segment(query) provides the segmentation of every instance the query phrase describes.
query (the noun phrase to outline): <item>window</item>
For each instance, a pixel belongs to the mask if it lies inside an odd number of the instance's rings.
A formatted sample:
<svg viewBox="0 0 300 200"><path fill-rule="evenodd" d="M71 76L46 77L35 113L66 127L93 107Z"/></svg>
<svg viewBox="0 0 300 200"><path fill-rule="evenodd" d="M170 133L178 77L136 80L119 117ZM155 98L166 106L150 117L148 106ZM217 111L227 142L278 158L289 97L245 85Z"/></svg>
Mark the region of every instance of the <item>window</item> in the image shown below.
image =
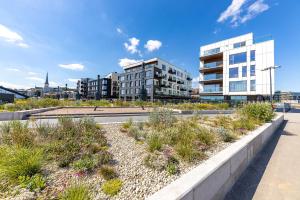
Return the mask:
<svg viewBox="0 0 300 200"><path fill-rule="evenodd" d="M105 79L103 79L102 82L102 84L107 84L107 80Z"/></svg>
<svg viewBox="0 0 300 200"><path fill-rule="evenodd" d="M256 91L256 80L250 80L250 91Z"/></svg>
<svg viewBox="0 0 300 200"><path fill-rule="evenodd" d="M124 95L125 94L125 90L121 90L121 94Z"/></svg>
<svg viewBox="0 0 300 200"><path fill-rule="evenodd" d="M229 84L229 92L242 92L247 91L247 82L246 80L244 81L230 81Z"/></svg>
<svg viewBox="0 0 300 200"><path fill-rule="evenodd" d="M139 86L139 81L135 81L135 86Z"/></svg>
<svg viewBox="0 0 300 200"><path fill-rule="evenodd" d="M135 89L135 94L139 94L140 90L139 89Z"/></svg>
<svg viewBox="0 0 300 200"><path fill-rule="evenodd" d="M234 67L236 68L229 68L229 78L238 78L238 67Z"/></svg>
<svg viewBox="0 0 300 200"><path fill-rule="evenodd" d="M236 43L232 46L234 46L234 48L238 48L242 47L246 45L246 42L238 42L240 43Z"/></svg>
<svg viewBox="0 0 300 200"><path fill-rule="evenodd" d="M133 83L134 82L130 81L130 87L133 87Z"/></svg>
<svg viewBox="0 0 300 200"><path fill-rule="evenodd" d="M242 52L244 53L241 53L229 55L229 64L235 64L242 63L247 61L247 56L246 52Z"/></svg>
<svg viewBox="0 0 300 200"><path fill-rule="evenodd" d="M124 88L125 87L125 83L121 83L121 87Z"/></svg>
<svg viewBox="0 0 300 200"><path fill-rule="evenodd" d="M137 72L135 75L135 79L137 79L139 74Z"/></svg>
<svg viewBox="0 0 300 200"><path fill-rule="evenodd" d="M107 86L105 85L103 85L102 88L102 90L107 90Z"/></svg>
<svg viewBox="0 0 300 200"><path fill-rule="evenodd" d="M147 94L150 94L151 93L151 89L150 88L146 88Z"/></svg>
<svg viewBox="0 0 300 200"><path fill-rule="evenodd" d="M251 65L250 68L250 76L256 76L256 72L255 65Z"/></svg>
<svg viewBox="0 0 300 200"><path fill-rule="evenodd" d="M152 72L150 71L146 71L146 77L151 77L152 76Z"/></svg>
<svg viewBox="0 0 300 200"><path fill-rule="evenodd" d="M250 55L250 59L251 61L255 61L256 57L255 59L255 54L256 54L255 50L251 50Z"/></svg>
<svg viewBox="0 0 300 200"><path fill-rule="evenodd" d="M247 77L247 66L243 66L242 69L242 77Z"/></svg>
<svg viewBox="0 0 300 200"><path fill-rule="evenodd" d="M102 95L107 95L107 91L102 91Z"/></svg>
<svg viewBox="0 0 300 200"><path fill-rule="evenodd" d="M166 71L166 65L162 64L162 70L165 71Z"/></svg>
<svg viewBox="0 0 300 200"><path fill-rule="evenodd" d="M152 79L148 79L147 81L146 79L146 85L152 85L153 83Z"/></svg>

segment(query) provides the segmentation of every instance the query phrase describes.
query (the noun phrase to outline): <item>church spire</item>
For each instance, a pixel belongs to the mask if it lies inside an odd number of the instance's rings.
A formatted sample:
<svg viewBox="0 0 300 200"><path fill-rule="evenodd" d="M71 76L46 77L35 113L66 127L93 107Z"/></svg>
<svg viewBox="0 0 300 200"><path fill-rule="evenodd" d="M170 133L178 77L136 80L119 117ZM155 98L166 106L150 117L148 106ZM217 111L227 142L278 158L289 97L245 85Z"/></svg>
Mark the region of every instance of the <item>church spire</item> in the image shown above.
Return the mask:
<svg viewBox="0 0 300 200"><path fill-rule="evenodd" d="M49 85L48 78L48 73L47 71L46 78L45 85Z"/></svg>

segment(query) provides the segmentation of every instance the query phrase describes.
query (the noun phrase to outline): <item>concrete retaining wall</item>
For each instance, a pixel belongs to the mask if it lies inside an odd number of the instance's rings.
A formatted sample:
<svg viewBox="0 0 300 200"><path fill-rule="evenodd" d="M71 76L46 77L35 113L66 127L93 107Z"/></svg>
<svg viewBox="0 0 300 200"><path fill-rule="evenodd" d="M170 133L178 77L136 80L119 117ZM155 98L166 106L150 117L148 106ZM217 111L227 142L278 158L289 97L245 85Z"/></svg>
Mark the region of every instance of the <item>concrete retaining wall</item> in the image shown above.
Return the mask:
<svg viewBox="0 0 300 200"><path fill-rule="evenodd" d="M176 200L180 199L185 200L212 200L223 199L227 193L247 167L258 152L260 151L282 123L284 119L282 115L278 115L273 121L272 123L268 123L260 127L256 130L250 133L241 139L198 166L175 181L165 187L151 196L146 199L148 200Z"/></svg>
<svg viewBox="0 0 300 200"><path fill-rule="evenodd" d="M60 107L48 107L50 108L45 108L29 110L22 111L10 112L0 112L0 121L17 120L21 120L26 119L29 115L43 112L58 109L62 108Z"/></svg>

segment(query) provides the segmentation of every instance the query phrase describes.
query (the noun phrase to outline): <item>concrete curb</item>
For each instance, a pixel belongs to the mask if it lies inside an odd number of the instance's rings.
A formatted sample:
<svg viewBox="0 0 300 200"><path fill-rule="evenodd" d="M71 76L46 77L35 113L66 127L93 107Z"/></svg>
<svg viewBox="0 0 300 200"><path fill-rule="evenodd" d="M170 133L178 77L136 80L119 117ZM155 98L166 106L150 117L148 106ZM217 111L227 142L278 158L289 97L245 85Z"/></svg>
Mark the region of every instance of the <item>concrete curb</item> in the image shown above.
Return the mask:
<svg viewBox="0 0 300 200"><path fill-rule="evenodd" d="M0 121L17 120L22 120L27 119L27 118L29 115L43 112L53 110L63 108L61 107L48 107L50 108L45 108L29 110L20 111L12 112L0 112Z"/></svg>
<svg viewBox="0 0 300 200"><path fill-rule="evenodd" d="M223 199L227 193L247 167L255 156L264 146L276 131L282 123L284 119L283 115L278 115L271 123L267 123L247 135L220 152L181 177L146 199L149 200L202 200Z"/></svg>

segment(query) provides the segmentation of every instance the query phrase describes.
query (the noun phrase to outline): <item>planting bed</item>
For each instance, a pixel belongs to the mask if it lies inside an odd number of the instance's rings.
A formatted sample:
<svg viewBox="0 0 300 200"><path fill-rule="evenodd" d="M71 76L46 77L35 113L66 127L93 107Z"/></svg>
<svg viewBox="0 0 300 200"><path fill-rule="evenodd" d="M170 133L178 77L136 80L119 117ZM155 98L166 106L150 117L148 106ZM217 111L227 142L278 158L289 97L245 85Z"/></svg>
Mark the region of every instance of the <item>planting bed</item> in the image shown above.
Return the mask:
<svg viewBox="0 0 300 200"><path fill-rule="evenodd" d="M124 124L113 124L101 126L97 125L90 119L83 119L75 123L68 119L62 118L57 126L53 126L37 124L36 128L29 130L26 126L15 122L1 126L0 149L0 199L75 199L133 199L142 199L154 193L198 165L206 159L214 155L251 130L274 116L268 105L246 106L240 113L233 117L222 116L214 118L195 116L189 119L175 118L169 110L157 110L152 112L147 123L134 123L130 120ZM17 173L9 171L13 167ZM26 169L22 163L28 163ZM5 154L8 160L13 162L5 161Z"/></svg>

